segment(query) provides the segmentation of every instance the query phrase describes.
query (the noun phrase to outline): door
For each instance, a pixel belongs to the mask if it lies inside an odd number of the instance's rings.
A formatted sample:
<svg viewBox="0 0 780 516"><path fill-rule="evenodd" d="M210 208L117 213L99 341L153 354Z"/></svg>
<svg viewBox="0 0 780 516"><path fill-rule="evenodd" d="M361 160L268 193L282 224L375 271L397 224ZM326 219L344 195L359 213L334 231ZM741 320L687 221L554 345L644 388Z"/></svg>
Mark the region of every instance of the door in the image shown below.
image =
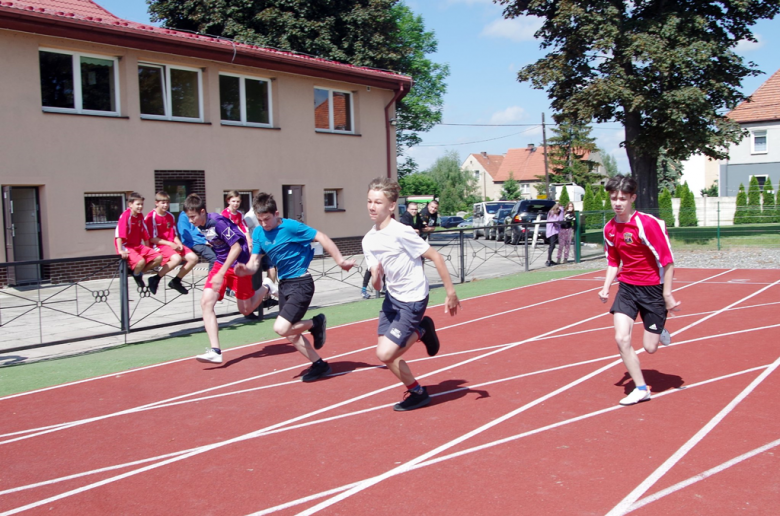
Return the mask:
<svg viewBox="0 0 780 516"><path fill-rule="evenodd" d="M305 216L303 208L303 197L302 193L303 189L303 185L287 185L283 187L283 217L297 220L305 224Z"/></svg>
<svg viewBox="0 0 780 516"><path fill-rule="evenodd" d="M4 223L6 230L6 260L16 262L42 260L40 233L38 191L37 187L3 187ZM38 283L41 278L40 265L15 266L9 272L9 283L18 284Z"/></svg>

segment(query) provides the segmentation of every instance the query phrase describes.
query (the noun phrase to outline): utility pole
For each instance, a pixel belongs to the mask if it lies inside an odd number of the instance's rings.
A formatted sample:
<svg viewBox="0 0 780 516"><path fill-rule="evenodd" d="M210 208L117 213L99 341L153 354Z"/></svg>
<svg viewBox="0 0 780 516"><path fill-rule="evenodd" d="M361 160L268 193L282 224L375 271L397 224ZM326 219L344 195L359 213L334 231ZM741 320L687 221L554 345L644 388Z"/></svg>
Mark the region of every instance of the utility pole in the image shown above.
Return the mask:
<svg viewBox="0 0 780 516"><path fill-rule="evenodd" d="M547 148L546 139L545 116L542 112L542 119L543 141L544 165L545 173L546 187L545 191L546 195L546 198L550 198L550 193L549 174L548 167Z"/></svg>

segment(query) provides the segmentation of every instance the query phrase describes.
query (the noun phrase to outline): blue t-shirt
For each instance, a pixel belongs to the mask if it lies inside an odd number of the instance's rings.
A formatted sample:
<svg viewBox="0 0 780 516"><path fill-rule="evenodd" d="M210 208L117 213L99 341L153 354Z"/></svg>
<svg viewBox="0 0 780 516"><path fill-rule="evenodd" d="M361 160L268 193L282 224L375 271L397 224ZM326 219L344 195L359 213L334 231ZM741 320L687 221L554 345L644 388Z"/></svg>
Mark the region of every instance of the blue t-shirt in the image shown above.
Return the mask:
<svg viewBox="0 0 780 516"><path fill-rule="evenodd" d="M216 213L208 213L205 225L198 228L205 238L211 245L216 255L218 263L224 264L226 261L233 244L240 243L241 251L235 262L231 264L231 268L237 263L247 263L250 256L245 235L235 224L225 217Z"/></svg>
<svg viewBox="0 0 780 516"><path fill-rule="evenodd" d="M267 232L260 225L255 228L252 236L253 244L253 254L266 254L277 269L279 279L287 279L300 277L307 272L308 267L312 260L314 251L310 244L315 238L317 230L295 220L282 218L280 224L272 230Z"/></svg>
<svg viewBox="0 0 780 516"><path fill-rule="evenodd" d="M198 229L197 227L190 222L185 211L182 211L179 216L177 227L182 243L186 246L191 248L195 245L199 245L206 244L206 239Z"/></svg>

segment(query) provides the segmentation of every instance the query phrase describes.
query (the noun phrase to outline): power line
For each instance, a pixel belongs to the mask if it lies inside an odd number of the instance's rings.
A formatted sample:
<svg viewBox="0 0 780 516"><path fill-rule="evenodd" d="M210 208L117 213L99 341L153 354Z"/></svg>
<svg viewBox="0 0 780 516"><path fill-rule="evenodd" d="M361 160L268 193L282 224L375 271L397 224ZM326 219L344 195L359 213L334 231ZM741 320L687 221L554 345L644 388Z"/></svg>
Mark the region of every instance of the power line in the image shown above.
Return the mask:
<svg viewBox="0 0 780 516"><path fill-rule="evenodd" d="M540 124L536 124L536 125L526 130L494 138L483 140L467 142L457 143L433 144L420 144L414 147L431 147L452 146L467 145L492 141L510 137L518 135L526 132L529 130L540 126Z"/></svg>

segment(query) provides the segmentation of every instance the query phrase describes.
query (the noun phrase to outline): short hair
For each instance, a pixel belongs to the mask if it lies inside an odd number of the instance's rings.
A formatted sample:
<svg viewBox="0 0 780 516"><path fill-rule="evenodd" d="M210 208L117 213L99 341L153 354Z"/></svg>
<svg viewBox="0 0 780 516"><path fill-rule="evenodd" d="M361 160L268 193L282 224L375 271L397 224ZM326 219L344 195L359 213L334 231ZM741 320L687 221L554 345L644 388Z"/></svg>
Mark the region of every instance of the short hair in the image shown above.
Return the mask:
<svg viewBox="0 0 780 516"><path fill-rule="evenodd" d="M419 205L415 202L411 202L407 204L407 210L413 208L411 207L417 208L418 206Z"/></svg>
<svg viewBox="0 0 780 516"><path fill-rule="evenodd" d="M231 190L225 193L225 202L229 202L230 199L234 197L239 197L240 199L240 193L235 190Z"/></svg>
<svg viewBox="0 0 780 516"><path fill-rule="evenodd" d="M605 190L608 192L622 192L631 195L635 194L637 189L637 181L630 176L618 174L608 180L605 186Z"/></svg>
<svg viewBox="0 0 780 516"><path fill-rule="evenodd" d="M155 201L170 200L170 196L167 192L163 191L158 191L155 195Z"/></svg>
<svg viewBox="0 0 780 516"><path fill-rule="evenodd" d="M439 205L439 201L436 199L431 200L428 204L436 204L437 206Z"/></svg>
<svg viewBox="0 0 780 516"><path fill-rule="evenodd" d="M401 188L398 182L392 179L387 178L377 177L370 182L368 186L368 191L381 191L390 202L396 202L399 196Z"/></svg>
<svg viewBox="0 0 780 516"><path fill-rule="evenodd" d="M277 205L273 195L264 192L260 192L253 198L253 207L255 215L268 213L275 214L278 210Z"/></svg>
<svg viewBox="0 0 780 516"><path fill-rule="evenodd" d="M205 199L201 198L201 196L195 193L188 195L184 202L184 211L186 212L195 211L199 213L206 208L206 204Z"/></svg>
<svg viewBox="0 0 780 516"><path fill-rule="evenodd" d="M145 201L143 200L145 200L143 196L139 193L134 191L127 196L127 203L128 205L133 203L137 200Z"/></svg>

